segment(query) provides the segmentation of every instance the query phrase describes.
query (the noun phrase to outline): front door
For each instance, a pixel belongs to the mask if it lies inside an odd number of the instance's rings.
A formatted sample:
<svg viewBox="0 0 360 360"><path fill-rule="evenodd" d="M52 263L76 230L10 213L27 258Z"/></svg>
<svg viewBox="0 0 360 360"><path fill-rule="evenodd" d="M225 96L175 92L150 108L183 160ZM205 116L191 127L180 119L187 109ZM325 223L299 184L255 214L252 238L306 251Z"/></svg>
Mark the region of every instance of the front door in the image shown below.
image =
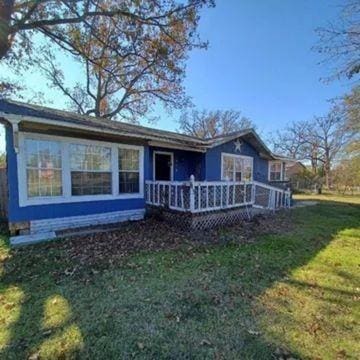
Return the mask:
<svg viewBox="0 0 360 360"><path fill-rule="evenodd" d="M171 153L167 153L155 152L154 155L154 179L157 181L170 181L172 180L173 168L173 157Z"/></svg>

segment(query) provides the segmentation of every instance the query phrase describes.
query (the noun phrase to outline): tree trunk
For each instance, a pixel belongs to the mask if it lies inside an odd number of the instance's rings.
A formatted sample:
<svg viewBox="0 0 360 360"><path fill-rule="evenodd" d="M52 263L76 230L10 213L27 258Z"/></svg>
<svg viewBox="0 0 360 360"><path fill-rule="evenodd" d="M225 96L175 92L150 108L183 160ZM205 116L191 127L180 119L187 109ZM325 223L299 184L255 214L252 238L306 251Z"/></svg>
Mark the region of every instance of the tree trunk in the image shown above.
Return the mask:
<svg viewBox="0 0 360 360"><path fill-rule="evenodd" d="M9 50L11 45L10 36L10 25L11 15L13 11L14 4L14 0L0 0L0 60L6 55Z"/></svg>
<svg viewBox="0 0 360 360"><path fill-rule="evenodd" d="M325 157L324 170L325 174L326 184L327 189L330 189L331 185L330 168L330 157L329 152L327 149L325 152Z"/></svg>

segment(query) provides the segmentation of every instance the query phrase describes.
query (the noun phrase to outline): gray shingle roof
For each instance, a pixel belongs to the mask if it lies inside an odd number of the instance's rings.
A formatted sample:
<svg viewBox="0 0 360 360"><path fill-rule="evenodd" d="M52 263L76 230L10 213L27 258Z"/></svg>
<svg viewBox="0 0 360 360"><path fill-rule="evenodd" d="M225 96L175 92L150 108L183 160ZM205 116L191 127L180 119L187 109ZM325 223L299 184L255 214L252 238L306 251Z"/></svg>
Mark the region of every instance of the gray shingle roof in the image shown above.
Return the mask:
<svg viewBox="0 0 360 360"><path fill-rule="evenodd" d="M95 117L82 115L76 113L35 105L9 100L0 99L0 116L6 117L6 114L17 116L29 121L36 119L40 122L45 121L56 124L61 122L62 126L74 127L75 125L85 127L89 130L110 132L115 135L125 135L131 137L176 144L191 147L202 150L220 145L233 139L240 137L246 137L250 139L253 144L257 145L258 150L267 154L271 157L271 152L253 129L246 129L223 136L219 136L211 139L201 139L193 136L137 125Z"/></svg>

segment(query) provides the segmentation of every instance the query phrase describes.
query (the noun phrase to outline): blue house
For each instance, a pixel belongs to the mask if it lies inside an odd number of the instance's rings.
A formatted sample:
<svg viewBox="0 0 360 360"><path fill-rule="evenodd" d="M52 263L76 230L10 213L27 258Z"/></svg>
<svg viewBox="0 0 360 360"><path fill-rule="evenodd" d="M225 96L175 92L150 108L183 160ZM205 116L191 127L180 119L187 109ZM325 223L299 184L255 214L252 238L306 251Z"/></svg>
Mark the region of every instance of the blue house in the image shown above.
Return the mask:
<svg viewBox="0 0 360 360"><path fill-rule="evenodd" d="M10 231L16 242L16 236L54 237L56 233L64 229L100 224L140 219L144 217L146 207L160 207L171 212L211 215L233 211L239 209L261 207L274 209L288 205L288 192L284 190L285 176L285 161L272 153L253 129L246 129L232 134L211 139L202 139L172 132L80 115L68 112L6 100L0 100L0 119L6 130L7 175L8 181L8 218Z"/></svg>

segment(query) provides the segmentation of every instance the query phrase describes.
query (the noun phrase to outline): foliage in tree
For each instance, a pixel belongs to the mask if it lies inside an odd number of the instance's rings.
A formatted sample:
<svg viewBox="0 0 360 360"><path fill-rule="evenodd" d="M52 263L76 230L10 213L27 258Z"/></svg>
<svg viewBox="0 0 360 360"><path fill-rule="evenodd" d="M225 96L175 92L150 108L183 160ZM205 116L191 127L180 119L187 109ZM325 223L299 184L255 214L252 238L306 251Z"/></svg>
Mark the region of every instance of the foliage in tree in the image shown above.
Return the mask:
<svg viewBox="0 0 360 360"><path fill-rule="evenodd" d="M343 104L344 106L344 111L346 112L347 116L347 125L350 130L356 132L360 132L360 87L359 85L354 87L350 93L344 96Z"/></svg>
<svg viewBox="0 0 360 360"><path fill-rule="evenodd" d="M241 111L229 110L222 111L222 110L211 111L205 110L200 111L192 109L194 110L187 110L180 116L179 123L180 129L183 133L201 138L213 138L217 136L224 135L243 129L255 127L251 120L241 115Z"/></svg>
<svg viewBox="0 0 360 360"><path fill-rule="evenodd" d="M0 168L2 168L6 167L6 154L4 153L0 153Z"/></svg>
<svg viewBox="0 0 360 360"><path fill-rule="evenodd" d="M22 87L18 84L15 83L8 80L4 80L0 82L0 98L5 98L10 97L15 94L18 94L22 89Z"/></svg>
<svg viewBox="0 0 360 360"><path fill-rule="evenodd" d="M324 56L324 61L333 65L335 69L330 78L346 76L348 79L352 79L360 73L360 2L357 0L347 0L336 20L330 23L326 27L318 28L317 31L319 38L319 42L315 49Z"/></svg>
<svg viewBox="0 0 360 360"><path fill-rule="evenodd" d="M333 172L333 182L338 191L345 193L347 191L353 192L356 187L359 188L360 186L360 153L358 155L344 159L336 166Z"/></svg>
<svg viewBox="0 0 360 360"><path fill-rule="evenodd" d="M292 185L293 189L298 190L312 190L321 189L321 188L323 184L323 177L320 171L316 173L315 174L313 170L306 168L301 171L293 175L290 180Z"/></svg>
<svg viewBox="0 0 360 360"><path fill-rule="evenodd" d="M134 120L146 114L157 101L170 108L184 105L186 99L182 83L185 73L185 61L189 50L195 47L204 48L207 44L200 41L197 31L201 8L206 5L213 6L213 0L189 0L184 2L176 0L125 0L120 2L113 0L57 1L33 1L29 2L0 0L0 6L4 11L0 19L4 36L0 42L0 58L5 56L8 63L28 66L27 60L31 57L44 70L52 85L61 90L68 98L73 108L80 113L112 118L121 115L122 119ZM56 62L54 51L50 45L55 43L57 51L61 49L75 57L83 69L84 80L71 89L66 83L61 65ZM48 40L43 48L34 55L34 37L38 33Z"/></svg>

